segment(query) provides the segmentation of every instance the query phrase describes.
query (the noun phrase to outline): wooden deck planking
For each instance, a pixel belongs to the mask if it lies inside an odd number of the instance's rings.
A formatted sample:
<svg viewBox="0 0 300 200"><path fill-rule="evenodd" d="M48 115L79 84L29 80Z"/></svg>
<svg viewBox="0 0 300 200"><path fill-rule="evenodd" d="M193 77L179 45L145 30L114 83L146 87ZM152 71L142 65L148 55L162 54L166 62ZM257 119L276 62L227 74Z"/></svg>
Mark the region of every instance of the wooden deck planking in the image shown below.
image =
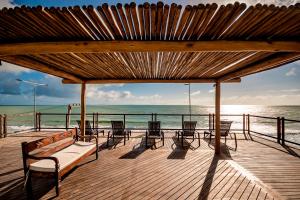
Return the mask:
<svg viewBox="0 0 300 200"><path fill-rule="evenodd" d="M114 146L105 147L106 138L100 138L101 148L99 160L94 161L94 155L85 160L62 181L61 194L57 199L295 199L300 198L300 176L298 172L300 168L300 158L294 155L299 154L299 149L283 147L275 143L253 137L255 141L245 140L239 137L237 151L233 151L234 141L229 139L226 146L222 145L222 156L214 156L213 145L208 145L208 140L202 138L200 148L197 139L190 146L185 142L187 148L182 149L176 139L170 137L166 138L165 147L161 147L161 142L157 141L156 148L144 149L144 138L132 137L124 146L122 142ZM37 139L50 133L39 132L37 133L28 133L17 136L10 136L0 140L0 199L26 199L26 194L23 189L23 177L20 142ZM52 181L47 182L42 179L34 179L34 193L37 198L46 199L52 198L55 194Z"/></svg>

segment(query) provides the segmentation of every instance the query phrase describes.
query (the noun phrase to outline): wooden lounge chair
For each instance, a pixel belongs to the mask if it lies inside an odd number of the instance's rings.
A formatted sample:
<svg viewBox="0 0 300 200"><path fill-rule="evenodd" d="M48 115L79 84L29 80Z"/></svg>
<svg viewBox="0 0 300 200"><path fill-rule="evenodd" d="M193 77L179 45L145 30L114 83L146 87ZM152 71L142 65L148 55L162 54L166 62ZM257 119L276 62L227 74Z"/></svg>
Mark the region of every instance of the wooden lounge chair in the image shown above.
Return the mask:
<svg viewBox="0 0 300 200"><path fill-rule="evenodd" d="M124 126L123 121L111 121L112 128L111 131L108 132L107 143L107 147L109 144L109 138L113 137L112 138L114 143L114 141L115 137L124 137L124 146L126 143L126 135L129 141L129 135L128 131L125 130Z"/></svg>
<svg viewBox="0 0 300 200"><path fill-rule="evenodd" d="M103 129L99 130L97 129L93 129L89 120L86 120L86 129L85 134L88 136L92 136L96 135L98 139L99 132L102 132L104 136L104 131ZM78 129L80 133L81 120L77 120L77 123L79 127L79 129Z"/></svg>
<svg viewBox="0 0 300 200"><path fill-rule="evenodd" d="M148 138L154 138L154 141L157 137L158 138L162 140L163 147L164 145L164 132L161 130L160 125L160 121L148 121L148 130L146 132L146 140L145 142L146 146L145 144L146 148L148 143Z"/></svg>
<svg viewBox="0 0 300 200"><path fill-rule="evenodd" d="M226 143L226 139L229 134L231 134L230 130L231 126L231 125L233 121L222 121L221 119L220 123L221 127L220 128L221 137L224 137L225 139L225 145ZM205 132L205 134L209 134L210 136L210 141L208 142L211 142L211 137L215 135L215 130L210 130L209 132ZM235 140L235 149L237 149L237 144L236 133L233 132Z"/></svg>
<svg viewBox="0 0 300 200"><path fill-rule="evenodd" d="M192 137L194 142L194 140L196 132L198 135L199 145L200 147L200 133L195 130L196 129L197 121L184 121L183 123L183 127L181 131L179 131L175 134L177 134L177 139L178 141L181 136L181 141L182 147L184 146L183 141L184 138L187 138Z"/></svg>

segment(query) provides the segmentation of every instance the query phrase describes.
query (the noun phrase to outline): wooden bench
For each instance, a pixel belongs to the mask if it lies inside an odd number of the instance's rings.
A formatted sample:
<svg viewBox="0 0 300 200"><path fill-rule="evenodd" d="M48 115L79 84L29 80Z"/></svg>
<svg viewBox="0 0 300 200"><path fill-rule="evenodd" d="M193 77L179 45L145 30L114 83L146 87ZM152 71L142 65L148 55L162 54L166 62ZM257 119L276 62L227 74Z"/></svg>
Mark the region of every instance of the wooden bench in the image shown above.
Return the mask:
<svg viewBox="0 0 300 200"><path fill-rule="evenodd" d="M91 136L82 137L77 135L77 128L76 128L69 131L58 133L45 138L30 142L23 142L22 145L23 163L24 167L25 181L27 193L30 196L32 196L32 177L38 177L49 178L53 177L55 180L56 195L59 196L59 190L61 179L61 177L71 170L73 168L81 161L96 151L96 159L98 159L98 138L94 136L92 137L96 139L96 143L80 141L78 139L82 139L91 138Z"/></svg>

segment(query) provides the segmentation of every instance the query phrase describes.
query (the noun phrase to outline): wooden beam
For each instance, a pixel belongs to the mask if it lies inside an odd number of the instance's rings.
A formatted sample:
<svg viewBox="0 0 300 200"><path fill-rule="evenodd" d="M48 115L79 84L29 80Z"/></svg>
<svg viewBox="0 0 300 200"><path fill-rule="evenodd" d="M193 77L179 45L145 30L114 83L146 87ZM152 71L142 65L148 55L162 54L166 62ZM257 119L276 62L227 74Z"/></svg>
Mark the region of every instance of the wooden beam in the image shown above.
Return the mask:
<svg viewBox="0 0 300 200"><path fill-rule="evenodd" d="M0 44L0 55L15 55L38 54L70 53L89 53L112 52L160 52L164 51L179 52L212 52L216 51L227 52L255 51L278 52L300 52L300 41L237 41L215 40L217 41L78 41L56 42L42 42L20 43L16 43Z"/></svg>
<svg viewBox="0 0 300 200"><path fill-rule="evenodd" d="M81 125L80 129L81 133L81 136L85 136L85 132L86 128L85 129L86 122L85 124L86 118L86 85L87 84L83 83L81 85Z"/></svg>
<svg viewBox="0 0 300 200"><path fill-rule="evenodd" d="M215 154L220 154L220 140L221 136L220 127L220 118L221 100L221 82L218 80L217 79L215 86L215 122L216 120L215 127Z"/></svg>
<svg viewBox="0 0 300 200"><path fill-rule="evenodd" d="M1 61L2 60L9 63L21 66L27 68L39 71L45 73L53 75L59 77L64 78L81 83L82 81L80 78L74 75L68 73L64 71L60 70L56 68L37 61L33 59L31 59L25 56L4 56L6 57L1 57Z"/></svg>
<svg viewBox="0 0 300 200"><path fill-rule="evenodd" d="M275 68L280 66L297 60L300 59L300 54L298 53L279 53L266 58L260 61L253 64L248 65L248 66L229 73L219 78L221 82L232 80L230 79L234 79L237 77L241 77L255 73Z"/></svg>
<svg viewBox="0 0 300 200"><path fill-rule="evenodd" d="M200 79L107 79L89 80L85 80L85 83L88 84L110 84L129 83L215 83L216 81L216 79L203 78L198 78ZM75 81L67 79L63 79L62 82L62 83L67 84L79 84L80 82ZM237 83L241 82L241 79L240 78L236 78L228 81L225 83Z"/></svg>

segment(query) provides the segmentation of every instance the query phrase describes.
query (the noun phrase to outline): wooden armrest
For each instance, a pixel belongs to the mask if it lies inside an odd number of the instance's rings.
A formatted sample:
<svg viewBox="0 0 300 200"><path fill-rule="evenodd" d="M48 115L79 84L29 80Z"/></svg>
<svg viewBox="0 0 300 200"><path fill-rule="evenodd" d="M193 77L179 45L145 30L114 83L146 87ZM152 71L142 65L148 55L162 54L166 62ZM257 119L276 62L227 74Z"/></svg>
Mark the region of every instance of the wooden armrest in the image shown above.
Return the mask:
<svg viewBox="0 0 300 200"><path fill-rule="evenodd" d="M38 157L30 155L27 155L27 158L37 160L42 160L46 159L53 160L55 163L55 167L58 172L59 166L59 160L55 157L50 157L52 156L46 157Z"/></svg>

